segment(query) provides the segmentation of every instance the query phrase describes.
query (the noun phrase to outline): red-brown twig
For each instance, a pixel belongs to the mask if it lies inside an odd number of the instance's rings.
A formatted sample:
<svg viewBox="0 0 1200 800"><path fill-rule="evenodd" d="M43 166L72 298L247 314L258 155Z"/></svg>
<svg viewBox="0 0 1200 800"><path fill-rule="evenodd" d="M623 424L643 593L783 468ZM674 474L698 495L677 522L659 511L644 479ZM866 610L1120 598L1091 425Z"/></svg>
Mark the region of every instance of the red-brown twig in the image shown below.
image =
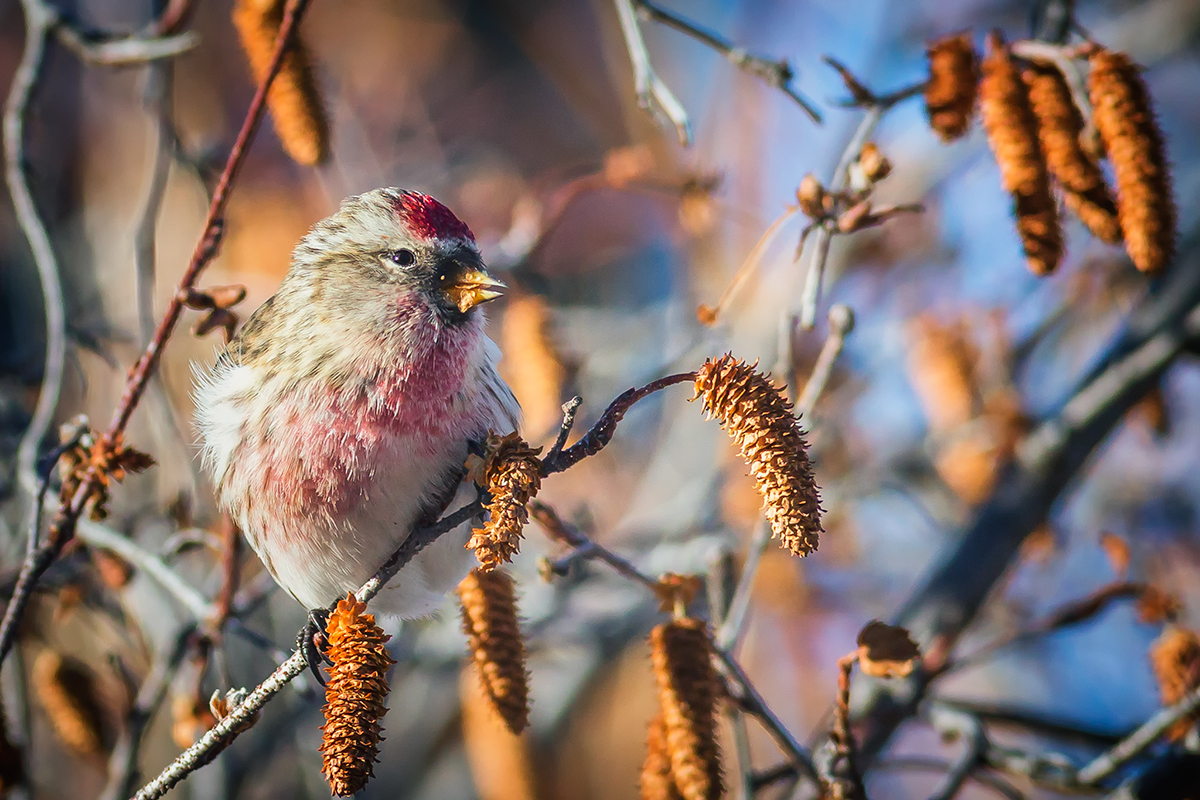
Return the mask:
<svg viewBox="0 0 1200 800"><path fill-rule="evenodd" d="M256 92L214 192L201 236L177 289L145 352L132 369L108 432L109 440L116 440L124 431L145 390L165 346L180 318L188 292L195 284L203 270L218 251L226 204L251 140L264 113L267 92L283 60L284 53L309 0L288 0L268 75ZM69 504L60 506L47 539L23 564L13 595L0 626L0 663L11 648L17 628L34 586L73 535L73 530L101 476L93 466L88 470Z"/></svg>
<svg viewBox="0 0 1200 800"><path fill-rule="evenodd" d="M832 797L848 800L864 800L865 796L857 763L856 743L850 728L849 715L850 680L853 668L860 658L856 651L838 659L838 687L833 726L829 736L834 748L834 761L830 767L830 774L827 778L831 786L827 787Z"/></svg>
<svg viewBox="0 0 1200 800"><path fill-rule="evenodd" d="M541 475L546 476L566 470L582 459L595 454L609 443L619 422L633 405L651 394L673 385L695 380L696 375L693 371L665 376L638 388L631 388L613 400L590 430L571 447L549 453L542 461Z"/></svg>
<svg viewBox="0 0 1200 800"><path fill-rule="evenodd" d="M224 515L221 524L221 536L223 544L222 557L222 571L223 579L220 591L215 601L214 615L211 624L211 634L219 637L232 611L240 580L240 561L242 537L236 525L228 515Z"/></svg>

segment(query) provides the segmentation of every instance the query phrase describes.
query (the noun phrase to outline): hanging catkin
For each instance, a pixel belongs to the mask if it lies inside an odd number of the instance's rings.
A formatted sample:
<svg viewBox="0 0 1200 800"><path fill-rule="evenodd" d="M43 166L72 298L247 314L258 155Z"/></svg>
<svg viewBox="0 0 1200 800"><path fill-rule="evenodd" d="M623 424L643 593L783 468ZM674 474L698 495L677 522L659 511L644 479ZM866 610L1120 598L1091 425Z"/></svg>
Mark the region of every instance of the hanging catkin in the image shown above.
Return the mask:
<svg viewBox="0 0 1200 800"><path fill-rule="evenodd" d="M764 502L766 516L775 535L796 555L804 556L817 548L822 531L818 489L807 454L807 446L790 403L777 387L752 365L727 354L715 360L709 360L697 371L694 399L703 398L703 409L718 420L739 447Z"/></svg>
<svg viewBox="0 0 1200 800"><path fill-rule="evenodd" d="M477 567L459 584L458 591L461 603L463 632L468 636L470 654L476 666L483 689L497 712L512 733L519 734L528 725L529 707L529 691L525 648L519 624L512 578L503 570L486 570Z"/></svg>
<svg viewBox="0 0 1200 800"><path fill-rule="evenodd" d="M716 734L716 705L720 691L720 681L711 664L711 643L704 623L697 619L683 618L657 626L650 635L652 663L658 689L672 774L676 788L685 800L716 800L722 793L720 756Z"/></svg>
<svg viewBox="0 0 1200 800"><path fill-rule="evenodd" d="M1032 64L1023 69L1022 75L1028 87L1031 104L1038 121L1039 140L1049 171L1062 189L1065 203L1098 239L1115 244L1122 240L1115 201L1105 182L1103 174L1097 162L1084 151L1080 137L1084 129L1084 120L1061 73L1054 65Z"/></svg>
<svg viewBox="0 0 1200 800"><path fill-rule="evenodd" d="M1094 119L1115 174L1118 212L1127 252L1137 268L1146 273L1157 273L1168 264L1175 255L1177 219L1162 135L1154 116L1148 93L1135 64L1123 53L1100 50L1090 57L1089 90Z"/></svg>
<svg viewBox="0 0 1200 800"><path fill-rule="evenodd" d="M925 107L930 126L946 142L961 138L969 128L973 116L979 81L979 63L969 32L942 37L928 47L929 77L924 90Z"/></svg>
<svg viewBox="0 0 1200 800"><path fill-rule="evenodd" d="M326 691L322 745L323 771L334 796L349 796L362 789L373 775L373 766L377 759L381 737L381 720L387 710L385 701L390 689L387 678L388 667L394 663L386 647L387 636L375 623L374 616L365 612L366 605L350 594L339 602L326 627L328 645L326 653L332 664Z"/></svg>
<svg viewBox="0 0 1200 800"><path fill-rule="evenodd" d="M1048 172L1038 139L1038 126L1020 70L999 34L993 33L988 36L987 52L982 65L983 77L980 85L981 113L989 144L999 166L1003 185L1013 198L1013 211L1028 266L1036 275L1044 275L1056 269L1062 255L1062 237L1056 205L1051 190Z"/></svg>
<svg viewBox="0 0 1200 800"><path fill-rule="evenodd" d="M276 131L287 153L299 164L309 166L320 163L326 157L328 149L328 123L307 52L302 41L295 34L291 47L284 56L280 69L272 84L267 100ZM255 80L261 83L267 75L275 48L275 41L283 19L285 0L237 0L233 12L233 22L251 67Z"/></svg>

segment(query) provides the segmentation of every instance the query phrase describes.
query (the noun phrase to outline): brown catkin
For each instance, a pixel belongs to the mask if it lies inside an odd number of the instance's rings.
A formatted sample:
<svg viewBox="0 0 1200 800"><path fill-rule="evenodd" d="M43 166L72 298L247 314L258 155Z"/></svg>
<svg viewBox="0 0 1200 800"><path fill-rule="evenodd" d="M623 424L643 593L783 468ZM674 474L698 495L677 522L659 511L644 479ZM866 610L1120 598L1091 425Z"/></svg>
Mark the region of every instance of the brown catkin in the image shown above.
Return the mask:
<svg viewBox="0 0 1200 800"><path fill-rule="evenodd" d="M525 645L520 630L512 578L503 570L486 571L477 567L457 587L462 609L463 632L468 636L470 654L475 664L484 690L496 711L512 733L519 734L528 724L529 708Z"/></svg>
<svg viewBox="0 0 1200 800"><path fill-rule="evenodd" d="M1170 624L1152 645L1150 652L1151 664L1159 686L1161 700L1165 707L1181 701L1186 695L1200 687L1200 637L1194 631ZM1168 730L1167 737L1177 741L1185 737L1200 716L1195 713L1181 720Z"/></svg>
<svg viewBox="0 0 1200 800"><path fill-rule="evenodd" d="M640 785L640 795L643 800L683 800L675 785L671 769L671 759L668 747L666 725L663 717L660 713L650 722L647 734L646 755L641 774Z"/></svg>
<svg viewBox="0 0 1200 800"><path fill-rule="evenodd" d="M553 335L552 310L544 298L534 293L509 297L501 329L501 346L506 356L501 363L505 378L518 400L523 412L525 430L538 435L556 429L562 414L563 388L567 380L567 371Z"/></svg>
<svg viewBox="0 0 1200 800"><path fill-rule="evenodd" d="M1101 50L1090 56L1089 91L1095 124L1112 165L1116 180L1117 206L1127 252L1137 268L1143 272L1154 273L1165 267L1175 255L1177 217L1172 195L1172 187L1161 132L1155 119L1148 93L1135 64L1123 53Z"/></svg>
<svg viewBox="0 0 1200 800"><path fill-rule="evenodd" d="M1037 118L1040 144L1049 170L1062 189L1065 203L1098 239L1114 244L1122 240L1116 204L1097 162L1084 151L1080 137L1084 129L1084 120L1071 95L1070 89L1057 67L1045 64L1029 64L1021 74L1028 88L1031 106Z"/></svg>
<svg viewBox="0 0 1200 800"><path fill-rule="evenodd" d="M540 462L537 455L541 450L532 448L514 433L500 439L487 463L485 483L491 498L487 505L488 519L483 528L475 529L466 546L473 549L482 569L491 570L503 563L508 563L518 551L524 526L528 521L527 503L535 497L540 487Z"/></svg>
<svg viewBox="0 0 1200 800"><path fill-rule="evenodd" d="M327 684L322 743L323 770L333 796L349 796L362 789L373 775L373 765L377 759L381 737L381 719L387 712L385 701L390 689L386 673L393 661L385 645L389 637L377 626L373 615L365 613L366 606L350 594L337 605L326 626L327 655L332 663Z"/></svg>
<svg viewBox="0 0 1200 800"><path fill-rule="evenodd" d="M32 677L33 693L45 713L58 739L69 748L80 755L94 756L103 751L103 716L93 674L82 664L62 657L54 650L45 650L35 660Z"/></svg>
<svg viewBox="0 0 1200 800"><path fill-rule="evenodd" d="M930 126L946 143L962 137L969 128L973 116L979 81L979 62L969 32L944 37L932 43L927 50L929 65L929 77L924 90L925 107Z"/></svg>
<svg viewBox="0 0 1200 800"><path fill-rule="evenodd" d="M1044 275L1054 270L1061 259L1063 247L1059 218L1038 136L1038 125L1020 69L998 33L989 34L987 54L983 60L980 90L982 116L989 144L999 166L1003 186L1013 197L1013 210L1028 266L1036 275Z"/></svg>
<svg viewBox="0 0 1200 800"><path fill-rule="evenodd" d="M804 556L816 549L822 532L819 494L807 453L807 444L801 432L791 404L776 386L753 366L728 354L708 361L696 373L694 400L703 396L703 409L718 420L737 444L764 501L765 513L775 535L796 555Z"/></svg>
<svg viewBox="0 0 1200 800"><path fill-rule="evenodd" d="M683 618L655 627L650 636L652 664L658 691L673 779L680 794L686 800L714 800L722 795L722 782L719 747L716 736L716 705L721 691L720 682L711 662L711 643L704 623L697 619Z"/></svg>
<svg viewBox="0 0 1200 800"><path fill-rule="evenodd" d="M268 95L268 103L277 133L287 153L299 164L309 166L317 164L325 159L328 149L328 124L318 88L312 70L308 53L298 35L294 35L292 45L285 55L279 72L273 82ZM233 12L233 22L255 78L260 83L265 79L274 53L275 43L283 18L285 0L237 0Z"/></svg>

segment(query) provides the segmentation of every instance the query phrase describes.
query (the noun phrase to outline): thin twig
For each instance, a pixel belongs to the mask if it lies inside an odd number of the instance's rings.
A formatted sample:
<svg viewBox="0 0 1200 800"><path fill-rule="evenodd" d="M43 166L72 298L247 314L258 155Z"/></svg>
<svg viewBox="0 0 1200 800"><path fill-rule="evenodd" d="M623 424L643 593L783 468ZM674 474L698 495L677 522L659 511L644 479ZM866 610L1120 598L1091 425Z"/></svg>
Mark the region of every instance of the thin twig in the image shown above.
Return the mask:
<svg viewBox="0 0 1200 800"><path fill-rule="evenodd" d="M105 41L91 41L74 28L56 20L54 31L57 40L83 61L100 66L131 66L179 56L195 48L199 42L199 37L191 32L162 37L145 38L136 36Z"/></svg>
<svg viewBox="0 0 1200 800"><path fill-rule="evenodd" d="M900 102L918 94L923 90L924 84L907 87L885 95L876 95L859 82L847 68L835 59L824 57L825 62L839 72L852 96L848 105L867 110L841 154L828 188L830 192L840 192L848 183L850 166L859 155L884 115ZM832 237L835 231L833 223L827 221L817 227L812 243L812 255L806 271L801 301L800 324L803 329L811 329L815 324L817 307Z"/></svg>
<svg viewBox="0 0 1200 800"><path fill-rule="evenodd" d="M82 519L77 526L78 539L91 547L112 552L151 578L180 602L195 619L203 621L213 615L213 607L201 593L186 582L160 559L127 537L91 520Z"/></svg>
<svg viewBox="0 0 1200 800"><path fill-rule="evenodd" d="M236 525L228 515L224 515L221 524L221 530L223 543L221 567L222 571L222 582L220 591L214 603L213 618L210 625L212 635L219 636L232 611L240 580L241 542L241 534Z"/></svg>
<svg viewBox="0 0 1200 800"><path fill-rule="evenodd" d="M556 457L564 448L575 422L576 415L582 403L582 397L576 396L562 406L563 418L556 440L548 453L546 457Z"/></svg>
<svg viewBox="0 0 1200 800"><path fill-rule="evenodd" d="M667 86L654 71L631 0L614 0L615 6L633 70L636 95L641 106L651 111L657 117L657 112L661 112L674 127L681 145L688 146L692 141L691 122L684 107Z"/></svg>
<svg viewBox="0 0 1200 800"><path fill-rule="evenodd" d="M695 372L687 372L662 377L639 388L632 388L623 393L610 403L599 419L581 439L567 449L551 453L542 459L541 473L543 477L566 470L579 461L596 453L609 443L619 422L632 406L649 395L673 385L695 380Z"/></svg>
<svg viewBox="0 0 1200 800"><path fill-rule="evenodd" d="M1180 720L1190 715L1200 708L1200 688L1196 688L1176 703L1157 712L1144 724L1114 747L1079 770L1078 781L1083 785L1094 786L1114 773L1123 765L1143 752Z"/></svg>
<svg viewBox="0 0 1200 800"><path fill-rule="evenodd" d="M683 33L721 54L734 66L759 78L772 87L781 91L790 98L816 123L821 123L822 118L811 102L791 86L795 73L786 59L775 60L749 54L746 50L710 31L704 29L648 0L635 0L638 10L642 16L665 25Z"/></svg>
<svg viewBox="0 0 1200 800"><path fill-rule="evenodd" d="M57 15L39 0L22 0L26 29L24 48L6 101L3 120L3 139L5 156L5 176L18 224L30 247L38 274L43 298L46 333L46 350L42 380L34 415L20 442L17 459L19 480L30 497L37 493L36 463L39 449L52 424L61 389L66 356L65 304L58 263L46 227L39 214L26 176L25 124L31 98L41 77L48 37L57 21Z"/></svg>
<svg viewBox="0 0 1200 800"><path fill-rule="evenodd" d="M190 261L147 349L131 371L107 435L110 441L116 441L123 433L146 388L167 341L175 329L183 310L184 302L199 276L218 251L224 212L232 188L251 141L264 112L267 93L282 64L285 52L309 0L289 0L279 30L271 63L265 78L256 91L212 198L201 236ZM0 627L0 664L9 650L33 588L70 539L100 477L93 465L84 476L69 504L64 503L58 510L47 541L23 565ZM44 19L32 26L42 33L31 40L29 48L37 57L26 56L25 60L35 65L40 63L45 38ZM15 95L21 101L12 107L20 111L25 105L19 90Z"/></svg>
<svg viewBox="0 0 1200 800"><path fill-rule="evenodd" d="M720 648L713 648L721 672L727 679L732 696L743 710L757 719L784 755L788 757L798 772L819 783L819 778L810 754L787 729L763 699L738 661L731 653Z"/></svg>
<svg viewBox="0 0 1200 800"><path fill-rule="evenodd" d="M167 691L176 672L186 655L191 637L195 629L193 624L184 627L176 637L172 646L159 654L141 685L132 707L126 715L121 732L110 757L108 781L100 800L124 800L135 790L138 779L138 761L146 730L166 697Z"/></svg>
<svg viewBox="0 0 1200 800"><path fill-rule="evenodd" d="M830 766L830 773L825 780L841 786L841 796L853 800L865 800L862 781L857 762L857 746L850 727L849 714L849 702L852 670L859 657L857 650L839 659L837 663L838 671L838 685L833 726L829 736L834 748L834 758Z"/></svg>
<svg viewBox="0 0 1200 800"><path fill-rule="evenodd" d="M809 755L765 703L734 656L720 648L713 648L720 670L732 684L733 695L744 710L756 717L782 750L793 762L799 772L816 779L816 772ZM659 581L641 571L629 561L598 544L572 526L564 522L552 508L544 503L534 500L529 505L531 516L555 539L574 547L580 558L590 558L602 561L627 578L641 584L653 593L659 587Z"/></svg>
<svg viewBox="0 0 1200 800"><path fill-rule="evenodd" d="M659 581L638 569L633 563L590 539L576 528L563 520L553 508L539 500L533 500L528 505L531 516L546 532L552 539L563 542L573 548L572 552L567 558L574 560L596 559L607 564L624 577L644 586L653 592L658 587ZM550 568L556 571L565 571L570 562L563 559Z"/></svg>
<svg viewBox="0 0 1200 800"><path fill-rule="evenodd" d="M981 756L987 747L987 741L982 724L974 717L966 713L938 708L937 713L943 715L954 714L962 718L957 723L957 735L964 740L964 749L936 790L930 795L930 800L952 800L958 793L979 765Z"/></svg>

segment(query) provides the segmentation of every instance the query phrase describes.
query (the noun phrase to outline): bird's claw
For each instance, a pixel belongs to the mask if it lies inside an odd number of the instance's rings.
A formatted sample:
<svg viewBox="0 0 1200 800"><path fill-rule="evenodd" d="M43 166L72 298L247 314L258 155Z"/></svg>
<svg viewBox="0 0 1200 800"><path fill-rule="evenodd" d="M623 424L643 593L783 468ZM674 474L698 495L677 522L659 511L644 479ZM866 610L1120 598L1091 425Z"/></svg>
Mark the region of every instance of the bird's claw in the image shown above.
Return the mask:
<svg viewBox="0 0 1200 800"><path fill-rule="evenodd" d="M326 643L326 628L330 611L323 608L309 609L307 621L299 634L297 641L297 650L303 653L307 665L317 682L322 686L326 686L326 681L321 671L322 663L332 663L325 654L323 650Z"/></svg>

